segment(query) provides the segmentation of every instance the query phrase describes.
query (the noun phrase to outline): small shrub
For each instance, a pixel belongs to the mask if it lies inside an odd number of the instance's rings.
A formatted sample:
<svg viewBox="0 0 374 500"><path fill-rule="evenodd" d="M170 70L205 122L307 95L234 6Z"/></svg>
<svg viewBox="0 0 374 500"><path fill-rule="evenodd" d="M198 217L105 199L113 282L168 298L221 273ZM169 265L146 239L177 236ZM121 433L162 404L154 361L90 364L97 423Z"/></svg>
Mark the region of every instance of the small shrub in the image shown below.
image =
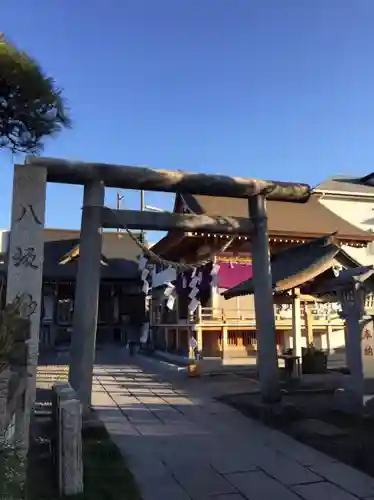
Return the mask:
<svg viewBox="0 0 374 500"><path fill-rule="evenodd" d="M0 500L24 500L25 496L25 459L20 455L15 446L5 443L3 439L0 445Z"/></svg>

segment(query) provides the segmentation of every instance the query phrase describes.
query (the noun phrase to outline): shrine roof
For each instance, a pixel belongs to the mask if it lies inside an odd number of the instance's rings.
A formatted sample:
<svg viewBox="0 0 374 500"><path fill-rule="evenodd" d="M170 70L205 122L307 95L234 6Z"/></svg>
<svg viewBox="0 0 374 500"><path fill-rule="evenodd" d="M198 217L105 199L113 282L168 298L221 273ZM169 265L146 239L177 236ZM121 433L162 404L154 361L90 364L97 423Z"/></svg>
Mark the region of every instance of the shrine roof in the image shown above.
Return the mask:
<svg viewBox="0 0 374 500"><path fill-rule="evenodd" d="M75 279L77 271L77 265L79 252L80 234L78 230L72 230L48 229L44 229L44 262L43 273L44 277L66 279ZM103 232L101 279L122 280L139 278L139 274L137 260L140 250L127 234L121 233L119 237L115 232ZM69 254L75 254L64 264L59 263Z"/></svg>
<svg viewBox="0 0 374 500"><path fill-rule="evenodd" d="M268 228L269 236L283 236L303 238L315 238L323 235L335 233L338 240L349 243L357 242L364 243L374 240L374 235L351 224L340 217L319 202L320 195L314 193L305 204L295 204L287 202L267 200ZM201 214L244 217L248 217L248 202L244 199L202 196L183 194L182 198L187 208L193 213Z"/></svg>
<svg viewBox="0 0 374 500"><path fill-rule="evenodd" d="M372 173L360 178L349 176L336 176L328 179L316 186L315 190L319 192L325 192L338 193L347 195L368 196L374 197L374 174Z"/></svg>
<svg viewBox="0 0 374 500"><path fill-rule="evenodd" d="M336 256L342 251L336 240L335 234L314 239L313 241L298 245L279 252L275 254L271 257L271 268L273 284L273 292L279 292L289 290L312 280L327 270L331 267ZM253 279L251 278L223 292L222 295L227 299L243 295L249 295L254 293L254 288Z"/></svg>

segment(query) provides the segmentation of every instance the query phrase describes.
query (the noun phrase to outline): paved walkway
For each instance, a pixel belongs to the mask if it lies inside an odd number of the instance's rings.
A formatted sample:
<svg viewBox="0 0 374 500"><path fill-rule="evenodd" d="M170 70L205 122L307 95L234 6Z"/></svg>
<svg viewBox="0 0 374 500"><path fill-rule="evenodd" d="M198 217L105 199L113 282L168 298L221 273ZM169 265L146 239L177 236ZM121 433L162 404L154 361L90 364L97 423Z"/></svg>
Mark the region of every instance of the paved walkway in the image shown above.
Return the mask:
<svg viewBox="0 0 374 500"><path fill-rule="evenodd" d="M215 395L248 391L253 386L251 381L229 375L192 380L164 368L155 360L140 357L132 358L131 363L123 354L117 365L100 364L96 366L93 393L93 403L111 435L126 457L130 468L135 475L142 492L143 500L224 500L301 500L337 500L374 499L374 479L369 477L282 434L242 415L233 409L214 400Z"/></svg>

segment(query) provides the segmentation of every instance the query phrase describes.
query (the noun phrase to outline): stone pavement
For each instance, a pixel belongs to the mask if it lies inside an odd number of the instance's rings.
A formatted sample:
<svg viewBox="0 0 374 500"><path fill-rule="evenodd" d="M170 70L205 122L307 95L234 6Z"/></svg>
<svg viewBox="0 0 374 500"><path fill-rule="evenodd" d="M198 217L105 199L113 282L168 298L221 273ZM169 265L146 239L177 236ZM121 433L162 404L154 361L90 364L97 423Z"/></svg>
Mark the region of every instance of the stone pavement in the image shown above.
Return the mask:
<svg viewBox="0 0 374 500"><path fill-rule="evenodd" d="M111 435L126 457L129 466L136 478L141 489L143 500L207 500L301 500L335 500L374 499L374 479L310 448L277 431L244 416L235 410L214 400L215 395L243 392L256 388L250 380L228 375L193 380L169 370L154 360L138 356L130 359L122 353L119 360L110 359L111 364L107 364L100 357L96 366L93 390L93 403Z"/></svg>

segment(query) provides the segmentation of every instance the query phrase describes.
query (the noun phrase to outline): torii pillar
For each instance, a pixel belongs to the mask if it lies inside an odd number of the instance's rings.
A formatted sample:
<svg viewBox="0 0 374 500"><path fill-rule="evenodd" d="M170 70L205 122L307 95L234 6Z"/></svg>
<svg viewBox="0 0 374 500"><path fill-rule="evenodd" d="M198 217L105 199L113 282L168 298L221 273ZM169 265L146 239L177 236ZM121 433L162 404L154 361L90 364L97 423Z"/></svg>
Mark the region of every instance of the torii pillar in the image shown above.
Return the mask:
<svg viewBox="0 0 374 500"><path fill-rule="evenodd" d="M103 182L95 180L85 183L84 190L83 205L77 277L75 293L73 324L73 330L71 342L71 348L69 376L69 382L76 391L85 412L89 411L91 404L92 381L93 369L95 358L99 294L100 286L102 237L101 222L102 208L104 204L105 190Z"/></svg>
<svg viewBox="0 0 374 500"><path fill-rule="evenodd" d="M277 353L272 280L270 258L268 231L267 222L266 203L264 195L256 195L249 198L249 214L253 222L252 245L252 256L254 292L256 324L256 331L258 347L258 355L257 360L261 391L264 401L269 402L276 402L281 399L281 395L279 381L279 374Z"/></svg>

